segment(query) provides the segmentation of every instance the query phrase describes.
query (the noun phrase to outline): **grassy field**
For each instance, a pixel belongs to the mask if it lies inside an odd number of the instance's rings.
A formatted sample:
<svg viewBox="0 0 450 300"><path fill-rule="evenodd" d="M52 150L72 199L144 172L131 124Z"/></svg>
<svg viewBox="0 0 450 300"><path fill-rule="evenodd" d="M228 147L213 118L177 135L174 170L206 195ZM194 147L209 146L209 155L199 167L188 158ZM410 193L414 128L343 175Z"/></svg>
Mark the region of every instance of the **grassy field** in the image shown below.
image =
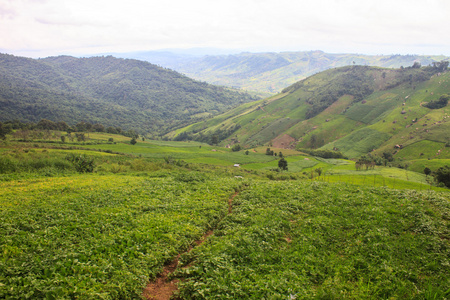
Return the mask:
<svg viewBox="0 0 450 300"><path fill-rule="evenodd" d="M166 261L170 260L175 254L188 247L206 231L214 226L227 210L227 199L241 184L234 179L221 178L217 180L207 178L202 174L180 173L170 178L153 178L145 176L84 175L4 182L0 184L0 217L2 225L0 229L1 260L0 277L0 298L15 299L122 299L139 298L146 283L157 275Z"/></svg>
<svg viewBox="0 0 450 300"><path fill-rule="evenodd" d="M190 267L179 270L178 276L189 279L181 284L180 295L182 299L397 299L444 299L450 295L449 236L449 220L450 204L447 197L438 194L391 190L380 188L356 188L350 185L321 183L273 182L260 182L243 191L234 199L233 214L225 218L209 241L183 257L184 264Z"/></svg>
<svg viewBox="0 0 450 300"><path fill-rule="evenodd" d="M277 171L279 157L266 155L266 147L234 152L228 149L192 142L141 141L131 146L126 138L113 137L115 142L108 142L110 135L99 134L84 143L48 141L19 142L9 141L1 143L0 174L0 299L140 299L147 283L155 278L172 258L187 249L206 232L212 229L214 233L206 243L181 257L182 266L171 276L184 278L179 290L181 299L305 299L318 298L373 299L385 298L410 299L442 299L449 296L449 189L429 185L426 175L409 170L378 166L371 170L357 171L352 160L314 158L294 150L272 149L276 153L282 151L290 171ZM448 164L448 160L412 160L410 169L419 171L426 165L433 169ZM93 173L79 174L72 156L94 163ZM230 215L228 201L237 192Z"/></svg>

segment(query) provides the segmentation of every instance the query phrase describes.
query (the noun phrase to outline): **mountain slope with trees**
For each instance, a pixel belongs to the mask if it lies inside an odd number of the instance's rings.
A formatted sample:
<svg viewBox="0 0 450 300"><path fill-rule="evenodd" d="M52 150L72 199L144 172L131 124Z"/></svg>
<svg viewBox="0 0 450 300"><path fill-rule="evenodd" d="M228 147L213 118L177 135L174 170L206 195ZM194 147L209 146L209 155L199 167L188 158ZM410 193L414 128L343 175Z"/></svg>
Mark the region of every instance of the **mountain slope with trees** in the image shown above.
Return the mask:
<svg viewBox="0 0 450 300"><path fill-rule="evenodd" d="M227 110L237 105L257 99L247 94L193 80L176 72L159 67L147 62L130 59L119 59L111 56L105 57L77 58L65 56L53 57L38 60L4 54L0 54L0 121L16 120L34 122L44 119L67 122L70 126L82 121L93 123L100 123L106 126L119 126L125 129L150 134L159 134L177 126L190 123Z"/></svg>
<svg viewBox="0 0 450 300"><path fill-rule="evenodd" d="M264 145L284 148L338 150L348 157L357 157L372 151L398 153L411 159L420 156L435 155L440 148L441 156L450 155L448 142L450 141L450 119L447 106L432 109L426 103L448 103L446 94L450 94L450 74L447 70L448 62L441 62L429 67L416 66L407 68L391 69L362 66L349 66L325 71L291 85L275 96L249 104L245 104L228 112L206 121L197 123L171 133L167 136L177 140L190 139L208 142L216 141L223 145L240 144L244 149Z"/></svg>

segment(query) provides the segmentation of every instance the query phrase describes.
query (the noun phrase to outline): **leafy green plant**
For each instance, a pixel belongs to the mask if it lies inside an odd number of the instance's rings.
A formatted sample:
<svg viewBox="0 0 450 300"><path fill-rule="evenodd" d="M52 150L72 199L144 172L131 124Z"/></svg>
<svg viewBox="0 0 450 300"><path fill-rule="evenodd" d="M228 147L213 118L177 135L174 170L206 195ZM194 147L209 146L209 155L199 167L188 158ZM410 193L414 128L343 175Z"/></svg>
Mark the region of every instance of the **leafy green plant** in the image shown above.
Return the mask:
<svg viewBox="0 0 450 300"><path fill-rule="evenodd" d="M95 165L94 158L83 154L73 154L73 153L66 156L66 160L70 161L74 166L77 171L77 172L84 173L91 173L94 171Z"/></svg>

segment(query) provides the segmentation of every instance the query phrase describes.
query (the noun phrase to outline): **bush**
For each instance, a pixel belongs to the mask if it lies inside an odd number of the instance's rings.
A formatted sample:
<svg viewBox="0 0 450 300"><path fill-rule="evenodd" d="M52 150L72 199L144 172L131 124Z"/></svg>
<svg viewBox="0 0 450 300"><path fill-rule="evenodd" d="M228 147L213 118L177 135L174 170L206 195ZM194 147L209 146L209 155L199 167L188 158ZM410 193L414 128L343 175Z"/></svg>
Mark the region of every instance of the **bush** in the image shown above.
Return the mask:
<svg viewBox="0 0 450 300"><path fill-rule="evenodd" d="M11 173L15 172L17 168L15 163L13 161L6 157L0 157L0 174L7 173Z"/></svg>
<svg viewBox="0 0 450 300"><path fill-rule="evenodd" d="M66 160L70 161L74 166L77 172L84 173L92 173L95 167L94 158L88 156L83 154L79 155L74 154L70 154L66 156Z"/></svg>
<svg viewBox="0 0 450 300"><path fill-rule="evenodd" d="M241 146L239 144L235 144L232 148L231 150L234 152L237 152L241 150Z"/></svg>
<svg viewBox="0 0 450 300"><path fill-rule="evenodd" d="M433 173L434 178L435 178L438 183L438 184L442 184L449 188L450 188L450 166L443 166L445 167L441 167Z"/></svg>
<svg viewBox="0 0 450 300"><path fill-rule="evenodd" d="M428 103L423 105L424 106L431 109L439 109L444 107L447 106L450 96L445 94L440 96L439 100L432 101Z"/></svg>

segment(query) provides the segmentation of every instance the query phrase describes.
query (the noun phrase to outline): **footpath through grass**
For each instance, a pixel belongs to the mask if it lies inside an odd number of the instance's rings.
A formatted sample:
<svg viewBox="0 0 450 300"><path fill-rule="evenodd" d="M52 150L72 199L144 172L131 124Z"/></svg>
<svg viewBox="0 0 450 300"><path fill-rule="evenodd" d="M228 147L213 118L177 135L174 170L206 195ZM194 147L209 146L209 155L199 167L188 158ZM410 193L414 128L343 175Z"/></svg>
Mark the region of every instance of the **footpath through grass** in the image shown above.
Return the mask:
<svg viewBox="0 0 450 300"><path fill-rule="evenodd" d="M202 174L196 173L186 174L180 173L168 178L155 178L124 175L85 175L0 182L0 299L123 299L140 298L146 282L157 275L166 261L170 260L177 253L186 248L227 213L227 199L240 185L235 179L217 178L207 178Z"/></svg>
<svg viewBox="0 0 450 300"><path fill-rule="evenodd" d="M390 190L383 188L357 187L344 184L331 184L320 182L257 182L234 198L233 213L225 218L209 241L183 257L184 264L191 267L179 270L178 276L186 278L179 293L181 299L442 299L450 297L450 205L448 193L444 193Z"/></svg>

